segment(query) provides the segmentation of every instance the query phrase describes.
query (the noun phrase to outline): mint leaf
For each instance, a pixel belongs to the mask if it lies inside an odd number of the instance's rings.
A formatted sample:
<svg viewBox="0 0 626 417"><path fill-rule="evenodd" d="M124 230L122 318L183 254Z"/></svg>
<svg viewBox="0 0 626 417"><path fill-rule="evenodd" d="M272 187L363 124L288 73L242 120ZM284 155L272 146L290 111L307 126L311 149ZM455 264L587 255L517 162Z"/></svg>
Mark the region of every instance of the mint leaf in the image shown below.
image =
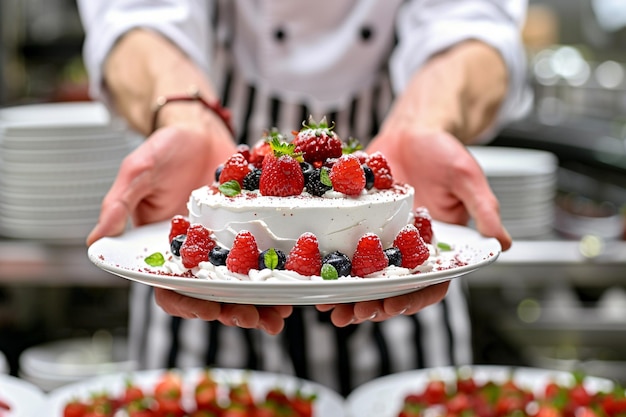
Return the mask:
<svg viewBox="0 0 626 417"><path fill-rule="evenodd" d="M437 245L437 247L443 251L450 251L452 250L452 246L446 243L442 242L438 242Z"/></svg>
<svg viewBox="0 0 626 417"><path fill-rule="evenodd" d="M163 265L164 265L165 261L163 254L159 252L155 252L144 259L145 262L150 266L155 267L159 267Z"/></svg>
<svg viewBox="0 0 626 417"><path fill-rule="evenodd" d="M264 262L266 267L272 270L274 270L277 266L279 262L278 255L274 248L270 248L265 252L264 257Z"/></svg>
<svg viewBox="0 0 626 417"><path fill-rule="evenodd" d="M323 168L320 171L320 182L325 185L331 187L332 187L332 183L329 176L329 168L325 167L321 167Z"/></svg>
<svg viewBox="0 0 626 417"><path fill-rule="evenodd" d="M232 197L237 195L241 193L241 188L239 182L235 180L229 180L218 187L219 191L223 194L229 197Z"/></svg>
<svg viewBox="0 0 626 417"><path fill-rule="evenodd" d="M336 269L333 265L329 264L323 264L321 270L321 277L325 280L334 280L338 279L338 273Z"/></svg>

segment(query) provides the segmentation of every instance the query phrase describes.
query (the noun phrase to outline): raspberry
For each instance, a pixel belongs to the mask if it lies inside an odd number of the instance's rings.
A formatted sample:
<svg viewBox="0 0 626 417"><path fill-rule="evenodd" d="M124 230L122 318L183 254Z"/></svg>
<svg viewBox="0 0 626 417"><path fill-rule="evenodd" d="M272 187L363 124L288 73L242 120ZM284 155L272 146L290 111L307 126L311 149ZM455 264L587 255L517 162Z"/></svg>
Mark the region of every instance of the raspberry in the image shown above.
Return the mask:
<svg viewBox="0 0 626 417"><path fill-rule="evenodd" d="M353 256L352 263L352 274L356 276L363 277L373 273L381 271L388 266L388 259L383 250L382 244L379 237L373 233L367 233L358 240L356 251Z"/></svg>
<svg viewBox="0 0 626 417"><path fill-rule="evenodd" d="M258 260L259 252L255 238L248 230L241 230L235 237L233 245L226 259L226 265L229 271L236 273L248 274L251 269L256 269L258 266Z"/></svg>
<svg viewBox="0 0 626 417"><path fill-rule="evenodd" d="M191 224L187 231L187 236L180 248L180 255L184 267L189 268L195 267L201 262L208 260L208 255L211 249L216 246L216 242L212 239L210 230L199 224Z"/></svg>
<svg viewBox="0 0 626 417"><path fill-rule="evenodd" d="M429 258L429 251L417 228L414 225L410 224L406 226L399 232L394 241L394 245L399 249L402 255L402 267L412 269L424 263Z"/></svg>
<svg viewBox="0 0 626 417"><path fill-rule="evenodd" d="M364 171L359 160L356 156L349 154L340 157L332 167L330 173L330 178L334 189L339 192L352 196L360 194L364 188L366 183Z"/></svg>
<svg viewBox="0 0 626 417"><path fill-rule="evenodd" d="M390 188L393 184L393 178L391 170L385 157L382 153L378 152L374 152L369 158L367 164L372 170L374 174L374 186L378 189L386 189Z"/></svg>
<svg viewBox="0 0 626 417"><path fill-rule="evenodd" d="M169 238L168 243L171 243L174 238L179 235L183 235L187 234L187 229L189 228L190 224L189 220L185 217L181 215L177 215L171 218L170 227Z"/></svg>
<svg viewBox="0 0 626 417"><path fill-rule="evenodd" d="M426 207L417 207L414 212L414 224L418 230L421 236L425 243L432 244L433 238L432 219L428 210Z"/></svg>
<svg viewBox="0 0 626 417"><path fill-rule="evenodd" d="M239 153L235 153L225 162L221 173L219 177L219 183L222 184L228 181L233 180L237 181L243 187L243 181L245 177L251 170L247 161L243 154Z"/></svg>
<svg viewBox="0 0 626 417"><path fill-rule="evenodd" d="M322 258L319 249L317 237L313 234L308 232L301 235L292 249L288 254L285 269L293 271L305 276L319 276L321 272L322 262Z"/></svg>
<svg viewBox="0 0 626 417"><path fill-rule="evenodd" d="M242 154L246 160L247 161L251 160L250 159L250 149L249 145L245 144L240 144L238 145L237 146L237 152Z"/></svg>
<svg viewBox="0 0 626 417"><path fill-rule="evenodd" d="M264 159L259 184L259 190L262 195L267 196L289 196L301 194L304 188L304 177L299 162L294 158L288 155L284 155L277 157L272 154L268 154Z"/></svg>

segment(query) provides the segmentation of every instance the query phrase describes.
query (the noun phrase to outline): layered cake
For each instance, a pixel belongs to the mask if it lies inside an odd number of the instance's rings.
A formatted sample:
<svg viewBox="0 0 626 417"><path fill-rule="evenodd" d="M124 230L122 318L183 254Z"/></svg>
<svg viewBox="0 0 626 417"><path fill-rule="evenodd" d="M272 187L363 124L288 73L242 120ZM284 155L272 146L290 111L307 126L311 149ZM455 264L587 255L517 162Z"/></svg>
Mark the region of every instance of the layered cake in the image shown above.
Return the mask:
<svg viewBox="0 0 626 417"><path fill-rule="evenodd" d="M240 145L237 151L217 169L214 183L192 191L188 203L188 214L172 218L169 238L172 256L166 264L172 273L189 273L199 277L213 279L338 279L411 274L431 269L427 262L437 256L429 214L425 208L412 210L414 190L410 185L395 181L385 156L378 152L368 155L355 140L342 141L324 119L318 123L310 120L290 139L274 130L270 131L254 146Z"/></svg>

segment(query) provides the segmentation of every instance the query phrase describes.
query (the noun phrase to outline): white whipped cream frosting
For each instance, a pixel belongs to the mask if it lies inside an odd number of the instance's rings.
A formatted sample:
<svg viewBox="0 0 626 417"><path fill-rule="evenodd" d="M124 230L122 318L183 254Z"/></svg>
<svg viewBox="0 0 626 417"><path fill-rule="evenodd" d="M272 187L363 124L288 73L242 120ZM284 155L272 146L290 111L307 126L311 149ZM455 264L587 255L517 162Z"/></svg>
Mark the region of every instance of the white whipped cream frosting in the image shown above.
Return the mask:
<svg viewBox="0 0 626 417"><path fill-rule="evenodd" d="M307 231L317 235L320 250L323 254L337 250L350 256L354 253L358 241L365 233L372 232L379 236L384 247L390 247L398 232L411 221L414 190L410 185L395 185L392 189L364 191L358 196L351 197L332 191L327 193L322 197L315 197L305 193L298 196L286 197L263 196L256 192L245 192L233 197L226 196L212 187L206 186L193 191L188 202L189 218L191 223L199 223L211 230L221 245L230 248L237 233L244 229L250 231L255 238L259 249L264 250L272 247L281 250L287 254L301 235Z"/></svg>

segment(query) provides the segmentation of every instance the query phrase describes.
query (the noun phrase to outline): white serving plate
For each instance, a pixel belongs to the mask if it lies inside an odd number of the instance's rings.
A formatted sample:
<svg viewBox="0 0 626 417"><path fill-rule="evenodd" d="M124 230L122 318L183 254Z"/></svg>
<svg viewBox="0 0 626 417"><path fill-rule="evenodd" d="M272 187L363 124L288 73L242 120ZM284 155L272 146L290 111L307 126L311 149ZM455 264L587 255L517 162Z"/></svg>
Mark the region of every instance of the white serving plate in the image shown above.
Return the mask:
<svg viewBox="0 0 626 417"><path fill-rule="evenodd" d="M455 250L445 253L448 257L464 261L466 265L405 276L327 281L265 281L213 280L164 275L163 271L149 267L144 260L149 254L160 252L167 256L168 249L167 238L170 222L163 222L133 229L120 236L102 238L89 247L88 256L95 265L104 270L127 279L148 285L172 290L191 297L222 302L262 305L310 305L354 302L384 298L409 293L425 287L460 277L490 264L496 260L502 250L497 239L483 237L477 232L469 228L437 222L433 222L433 230L439 241L452 245Z"/></svg>

